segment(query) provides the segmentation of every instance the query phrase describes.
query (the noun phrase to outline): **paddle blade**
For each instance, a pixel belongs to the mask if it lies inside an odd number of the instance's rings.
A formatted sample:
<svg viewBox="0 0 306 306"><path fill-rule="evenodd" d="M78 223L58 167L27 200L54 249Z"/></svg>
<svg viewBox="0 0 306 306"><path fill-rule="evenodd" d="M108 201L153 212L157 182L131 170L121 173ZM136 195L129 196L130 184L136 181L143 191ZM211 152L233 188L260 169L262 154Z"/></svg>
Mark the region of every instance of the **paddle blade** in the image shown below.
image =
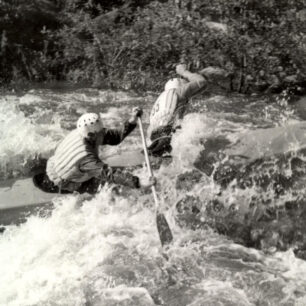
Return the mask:
<svg viewBox="0 0 306 306"><path fill-rule="evenodd" d="M160 213L157 213L156 216L156 221L157 227L161 242L162 246L166 245L171 243L173 239L173 236L171 232L170 228L166 219L164 215Z"/></svg>

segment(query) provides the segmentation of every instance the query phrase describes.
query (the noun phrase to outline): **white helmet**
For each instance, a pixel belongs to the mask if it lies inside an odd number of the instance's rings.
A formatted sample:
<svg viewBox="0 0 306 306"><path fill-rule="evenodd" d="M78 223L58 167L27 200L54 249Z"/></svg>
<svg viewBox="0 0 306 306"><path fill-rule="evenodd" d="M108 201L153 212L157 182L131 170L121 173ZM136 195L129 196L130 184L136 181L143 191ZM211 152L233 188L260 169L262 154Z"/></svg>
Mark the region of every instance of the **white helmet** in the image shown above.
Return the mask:
<svg viewBox="0 0 306 306"><path fill-rule="evenodd" d="M172 78L174 79L170 79L165 85L165 90L176 89L187 83L187 81L183 79L179 78Z"/></svg>
<svg viewBox="0 0 306 306"><path fill-rule="evenodd" d="M94 113L86 113L88 114L84 114L78 119L77 124L77 129L80 135L85 138L89 136L87 135L90 133L100 132L103 127L102 123L98 114Z"/></svg>

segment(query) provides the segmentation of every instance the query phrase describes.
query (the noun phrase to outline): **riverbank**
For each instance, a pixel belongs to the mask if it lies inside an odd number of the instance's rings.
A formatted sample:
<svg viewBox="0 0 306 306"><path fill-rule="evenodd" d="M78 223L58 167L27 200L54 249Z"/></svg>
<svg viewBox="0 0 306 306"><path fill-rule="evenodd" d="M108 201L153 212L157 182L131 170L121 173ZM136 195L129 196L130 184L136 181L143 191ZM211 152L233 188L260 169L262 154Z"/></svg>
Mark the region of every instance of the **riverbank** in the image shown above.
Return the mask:
<svg viewBox="0 0 306 306"><path fill-rule="evenodd" d="M208 1L194 0L186 2L180 1L151 0L143 1L134 0L101 4L100 1L79 0L61 1L34 1L35 4L20 0L12 2L1 1L0 6L0 24L1 30L0 66L2 73L0 77L0 85L16 87L23 83L62 80L77 84L84 82L94 87L145 92L149 90L160 92L166 79L174 75L176 63L186 63L191 71L197 71L208 66L219 66L231 73L232 77L227 87L228 91L248 94L257 93L279 93L285 89L299 95L305 93L306 67L305 57L306 35L304 24L306 17L303 1L268 1L264 4L241 0L235 1L216 0L213 4Z"/></svg>

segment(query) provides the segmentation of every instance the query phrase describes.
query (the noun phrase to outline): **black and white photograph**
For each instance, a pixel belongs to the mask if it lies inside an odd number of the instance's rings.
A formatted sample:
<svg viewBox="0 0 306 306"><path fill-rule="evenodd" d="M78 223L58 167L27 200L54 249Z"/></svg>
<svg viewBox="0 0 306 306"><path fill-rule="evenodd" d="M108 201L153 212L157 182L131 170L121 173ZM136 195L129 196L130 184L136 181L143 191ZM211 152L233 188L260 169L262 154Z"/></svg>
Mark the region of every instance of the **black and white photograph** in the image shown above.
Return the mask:
<svg viewBox="0 0 306 306"><path fill-rule="evenodd" d="M0 306L306 306L306 0L0 0Z"/></svg>

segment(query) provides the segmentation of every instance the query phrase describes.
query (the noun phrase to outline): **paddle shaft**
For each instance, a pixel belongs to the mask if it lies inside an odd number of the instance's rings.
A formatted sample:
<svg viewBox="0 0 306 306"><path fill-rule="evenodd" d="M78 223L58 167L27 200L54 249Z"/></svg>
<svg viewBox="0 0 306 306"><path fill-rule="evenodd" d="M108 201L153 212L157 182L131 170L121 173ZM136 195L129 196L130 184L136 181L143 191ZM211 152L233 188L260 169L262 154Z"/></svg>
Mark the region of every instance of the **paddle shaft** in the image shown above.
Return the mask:
<svg viewBox="0 0 306 306"><path fill-rule="evenodd" d="M163 213L159 212L159 205L158 198L156 192L155 185L151 186L152 192L154 198L156 211L156 223L160 239L162 246L164 246L170 244L173 240L173 236L168 223ZM142 122L140 116L138 119L144 150L145 158L148 170L151 177L153 177L153 174L149 158L146 141L144 134Z"/></svg>
<svg viewBox="0 0 306 306"><path fill-rule="evenodd" d="M143 145L145 157L146 162L149 174L152 178L154 176L153 173L150 162L147 147L147 145L144 133L142 122L140 117L138 117L138 121ZM153 196L155 203L156 211L158 211L159 205L158 198L156 192L155 186L151 186L151 188Z"/></svg>

